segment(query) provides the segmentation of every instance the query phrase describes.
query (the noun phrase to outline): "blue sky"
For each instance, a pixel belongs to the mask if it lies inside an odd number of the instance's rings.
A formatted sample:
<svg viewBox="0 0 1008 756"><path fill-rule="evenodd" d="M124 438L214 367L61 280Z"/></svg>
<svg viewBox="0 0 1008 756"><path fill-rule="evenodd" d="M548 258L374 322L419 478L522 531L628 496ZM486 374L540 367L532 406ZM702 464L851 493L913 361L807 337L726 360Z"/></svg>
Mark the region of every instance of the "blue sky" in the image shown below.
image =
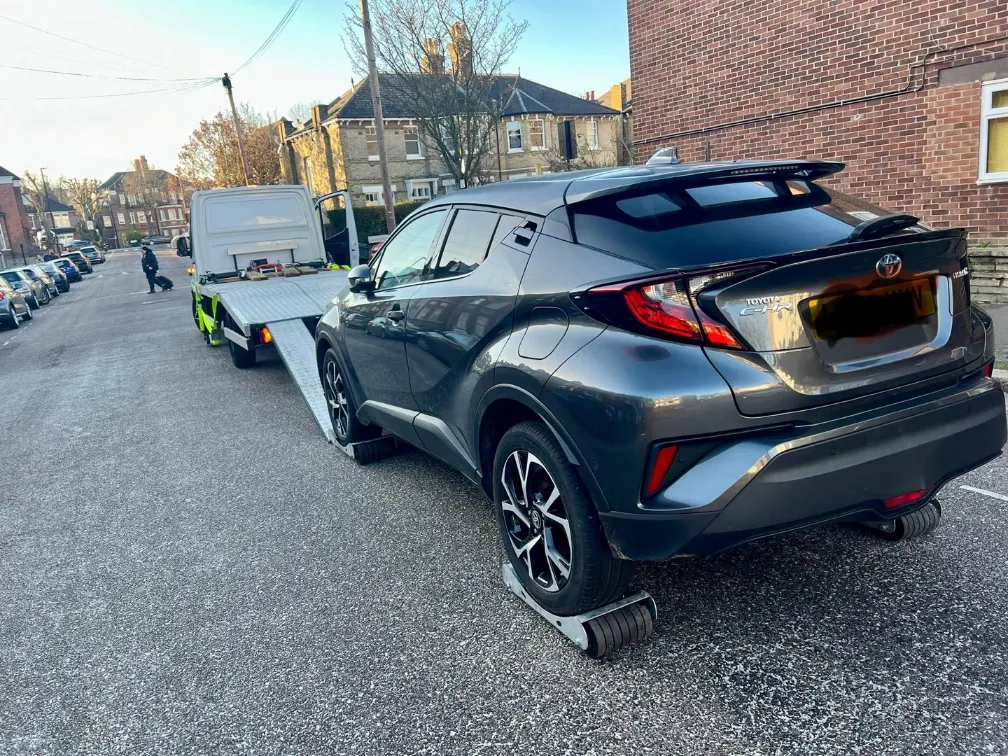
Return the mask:
<svg viewBox="0 0 1008 756"><path fill-rule="evenodd" d="M126 81L32 73L0 67L0 164L15 172L45 166L52 175L107 177L113 171L128 168L130 159L144 153L152 165L173 170L178 150L198 123L227 105L220 83L195 91L80 99L40 100L44 97L71 97L165 89L184 85L167 79L221 75L238 67L263 41L288 6L288 0L88 0L34 0L30 3L0 4L1 15L143 61L106 55L0 19L0 36L7 51L0 64L152 80ZM629 75L626 4L617 0L582 0L576 3L553 0L512 0L511 16L529 21L529 29L507 68L539 82L574 94L593 89L597 94ZM295 102L332 99L349 87L354 72L340 38L347 6L340 0L305 0L283 34L258 61L234 77L235 99L284 114Z"/></svg>

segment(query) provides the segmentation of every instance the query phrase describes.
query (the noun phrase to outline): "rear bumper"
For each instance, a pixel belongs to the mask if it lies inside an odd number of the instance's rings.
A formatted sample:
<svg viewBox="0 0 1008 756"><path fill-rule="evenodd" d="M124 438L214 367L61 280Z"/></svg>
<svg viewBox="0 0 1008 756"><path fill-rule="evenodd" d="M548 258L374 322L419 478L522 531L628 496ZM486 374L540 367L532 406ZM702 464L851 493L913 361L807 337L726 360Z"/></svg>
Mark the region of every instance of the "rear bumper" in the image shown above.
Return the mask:
<svg viewBox="0 0 1008 756"><path fill-rule="evenodd" d="M836 520L883 520L918 509L949 480L998 456L1006 442L1005 398L999 383L979 377L925 403L904 403L879 416L846 418L845 422L769 436L747 437L722 444L638 511L599 513L615 554L634 560L662 560L678 555L714 553L760 537ZM922 488L929 491L928 497L901 509L885 509L883 500Z"/></svg>

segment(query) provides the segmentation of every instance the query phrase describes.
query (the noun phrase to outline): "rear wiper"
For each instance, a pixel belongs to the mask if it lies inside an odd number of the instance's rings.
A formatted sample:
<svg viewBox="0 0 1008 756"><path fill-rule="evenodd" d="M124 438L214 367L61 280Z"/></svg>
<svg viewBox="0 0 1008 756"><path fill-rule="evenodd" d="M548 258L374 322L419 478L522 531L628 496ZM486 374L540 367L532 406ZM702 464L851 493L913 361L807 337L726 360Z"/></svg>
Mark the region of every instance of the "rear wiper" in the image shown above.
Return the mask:
<svg viewBox="0 0 1008 756"><path fill-rule="evenodd" d="M846 241L855 241L871 239L918 224L920 219L908 214L897 214L876 218L862 223L853 228Z"/></svg>

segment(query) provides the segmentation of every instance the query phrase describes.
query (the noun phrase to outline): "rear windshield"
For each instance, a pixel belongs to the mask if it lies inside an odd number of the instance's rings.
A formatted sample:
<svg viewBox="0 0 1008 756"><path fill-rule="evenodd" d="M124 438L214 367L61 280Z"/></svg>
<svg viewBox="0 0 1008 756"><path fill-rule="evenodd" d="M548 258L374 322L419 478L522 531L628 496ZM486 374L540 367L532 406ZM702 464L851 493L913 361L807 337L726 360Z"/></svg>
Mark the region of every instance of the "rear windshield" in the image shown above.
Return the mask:
<svg viewBox="0 0 1008 756"><path fill-rule="evenodd" d="M1 276L6 280L11 283L19 283L23 280L17 272L11 271L7 271L3 272L0 272L0 276Z"/></svg>
<svg viewBox="0 0 1008 756"><path fill-rule="evenodd" d="M807 181L755 181L749 180L645 192L632 196L608 197L573 205L574 231L578 243L605 250L655 268L686 267L765 257L827 246L846 240L852 229L860 223L894 213ZM930 229L919 225L902 231L923 232Z"/></svg>

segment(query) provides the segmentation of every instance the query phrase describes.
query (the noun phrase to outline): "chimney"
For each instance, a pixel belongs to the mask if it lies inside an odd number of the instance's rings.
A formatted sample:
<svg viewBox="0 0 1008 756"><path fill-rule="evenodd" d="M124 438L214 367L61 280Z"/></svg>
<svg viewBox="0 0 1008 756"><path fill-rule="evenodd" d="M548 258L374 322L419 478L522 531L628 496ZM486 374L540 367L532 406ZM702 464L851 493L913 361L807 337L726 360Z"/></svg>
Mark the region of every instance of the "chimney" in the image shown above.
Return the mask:
<svg viewBox="0 0 1008 756"><path fill-rule="evenodd" d="M429 38L424 41L421 61L421 68L425 74L444 74L444 58L441 52L441 44L439 38Z"/></svg>
<svg viewBox="0 0 1008 756"><path fill-rule="evenodd" d="M471 41L469 37L467 28L463 22L457 21L451 25L449 30L450 40L448 47L448 51L451 62L453 75L456 80L469 78L473 74Z"/></svg>
<svg viewBox="0 0 1008 756"><path fill-rule="evenodd" d="M328 110L327 105L321 103L312 106L312 111L313 127L315 130L319 130L324 119L328 114Z"/></svg>

